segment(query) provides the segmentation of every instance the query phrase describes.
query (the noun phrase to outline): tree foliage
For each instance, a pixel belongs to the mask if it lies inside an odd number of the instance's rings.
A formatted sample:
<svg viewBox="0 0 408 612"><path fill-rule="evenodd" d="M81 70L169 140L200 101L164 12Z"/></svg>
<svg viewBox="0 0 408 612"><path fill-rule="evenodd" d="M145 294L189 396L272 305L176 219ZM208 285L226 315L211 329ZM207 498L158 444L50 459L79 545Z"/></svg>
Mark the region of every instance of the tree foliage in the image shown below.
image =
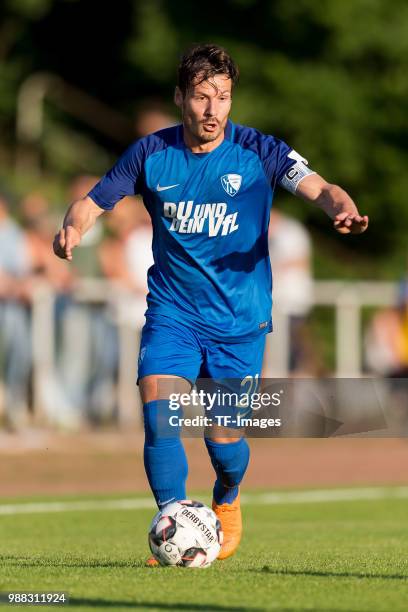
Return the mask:
<svg viewBox="0 0 408 612"><path fill-rule="evenodd" d="M144 98L159 97L171 103L177 62L183 49L194 42L212 41L226 46L240 65L241 79L234 96L234 119L285 139L309 160L312 166L325 177L346 187L375 222L363 244L374 253L380 246L384 253L404 248L408 223L408 207L405 200L408 189L407 158L408 114L406 110L408 90L408 4L403 0L394 0L391 6L387 0L315 0L208 0L203 4L182 0L124 0L114 3L95 3L76 0L7 0L0 29L0 125L8 145L13 145L16 98L19 86L33 72L45 70L55 73L129 116ZM114 149L115 145L83 125L74 124L75 129L89 134L106 149ZM309 209L303 208L300 214L310 216ZM312 222L318 226L320 218L312 216ZM68 125L72 120L62 117Z"/></svg>

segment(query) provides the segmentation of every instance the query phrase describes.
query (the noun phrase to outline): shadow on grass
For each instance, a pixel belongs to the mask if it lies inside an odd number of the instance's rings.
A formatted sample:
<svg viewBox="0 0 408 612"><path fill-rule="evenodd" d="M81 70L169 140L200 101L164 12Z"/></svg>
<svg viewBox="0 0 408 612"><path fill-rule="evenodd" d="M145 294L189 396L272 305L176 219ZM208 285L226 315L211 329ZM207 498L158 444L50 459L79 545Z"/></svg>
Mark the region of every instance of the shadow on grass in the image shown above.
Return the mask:
<svg viewBox="0 0 408 612"><path fill-rule="evenodd" d="M82 606L119 609L117 608L142 609L181 610L189 611L220 612L263 612L263 608L250 607L214 605L174 602L171 603L139 601L138 602L96 599L82 598L69 598L69 607L82 607Z"/></svg>
<svg viewBox="0 0 408 612"><path fill-rule="evenodd" d="M271 574L279 576L309 576L327 578L346 578L369 579L376 579L393 580L408 581L408 575L392 574L381 574L357 572L342 572L324 571L302 570L281 570L272 568L265 566L258 569L248 569L248 571L260 574Z"/></svg>
<svg viewBox="0 0 408 612"><path fill-rule="evenodd" d="M170 603L138 601L140 602L118 601L112 601L99 599L77 598L69 598L69 605L75 607L87 606L89 607L112 608L146 609L177 610L189 612L201 611L208 612L264 612L265 608L252 607L230 606L186 603L176 602ZM277 612L310 612L311 608L298 607L294 608L290 607L273 608ZM312 608L316 612L345 612L345 609L323 608ZM352 610L348 609L347 612L365 612L362 610Z"/></svg>
<svg viewBox="0 0 408 612"><path fill-rule="evenodd" d="M144 560L119 560L113 561L109 559L92 558L84 560L83 558L60 559L39 557L24 557L9 555L0 555L0 562L7 566L23 568L34 567L59 567L83 569L128 568L149 570L147 571L152 572L174 571L175 568L158 567L153 569L151 568L146 568ZM341 572L325 571L278 569L270 567L266 565L260 568L249 568L246 570L231 568L227 568L232 572L238 572L247 571L251 573L275 575L278 576L308 576L326 578L346 578L369 579L378 579L400 581L408 581L408 575L396 574L386 574L355 572ZM177 568L178 571L184 572L184 568Z"/></svg>
<svg viewBox="0 0 408 612"><path fill-rule="evenodd" d="M126 560L118 560L114 561L107 559L92 559L74 558L68 559L64 558L24 557L0 555L0 561L9 566L18 567L59 567L85 569L88 568L141 568L145 567L144 561Z"/></svg>

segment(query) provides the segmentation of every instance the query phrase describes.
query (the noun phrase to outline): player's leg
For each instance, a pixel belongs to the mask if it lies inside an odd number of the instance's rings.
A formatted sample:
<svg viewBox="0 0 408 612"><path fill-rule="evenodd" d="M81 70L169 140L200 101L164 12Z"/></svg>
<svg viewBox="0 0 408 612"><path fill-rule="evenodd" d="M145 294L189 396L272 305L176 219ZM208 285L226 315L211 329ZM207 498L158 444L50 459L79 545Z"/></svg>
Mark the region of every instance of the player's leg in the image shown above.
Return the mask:
<svg viewBox="0 0 408 612"><path fill-rule="evenodd" d="M242 518L240 502L240 486L248 466L250 453L249 446L243 434L240 438L225 436L218 436L207 432L205 439L206 445L216 476L213 492L212 508L220 520L223 532L223 543L218 558L224 559L234 554L238 548L242 535Z"/></svg>
<svg viewBox="0 0 408 612"><path fill-rule="evenodd" d="M242 522L239 493L239 488L248 467L250 455L249 446L242 430L238 426L230 427L216 426L207 429L205 433L205 442L216 476L213 492L213 508L220 520L224 531L224 540L219 559L224 559L234 554L239 544L242 533ZM239 382L246 378L254 390L254 386L261 371L265 342L265 335L253 341L237 344L211 343L207 348L205 365L208 375L215 381L219 380L233 391L243 392ZM232 417L238 413L240 409L233 406L231 413ZM221 414L225 408L228 414L228 406L221 407Z"/></svg>
<svg viewBox="0 0 408 612"><path fill-rule="evenodd" d="M159 509L172 501L186 498L185 484L188 473L188 465L186 455L180 437L180 430L168 431L167 425L168 421L169 403L167 390L178 393L189 391L190 385L186 380L179 377L167 376L147 375L138 382L143 405L143 413L145 434L144 453L144 462L146 475L151 489ZM150 555L145 562L146 566L152 568L158 567L159 563L154 555Z"/></svg>
<svg viewBox="0 0 408 612"><path fill-rule="evenodd" d="M175 393L179 394L189 392L192 383L196 379L202 359L200 346L191 330L167 317L152 315L147 317L147 321L142 333L139 361L139 386L142 400L145 431L144 458L146 474L157 504L159 508L176 499L186 498L185 485L188 469L186 456L180 437L180 428L170 424L169 418L174 412L170 411L170 396Z"/></svg>
<svg viewBox="0 0 408 612"><path fill-rule="evenodd" d="M242 518L240 502L240 486L248 466L250 453L248 444L244 436L238 439L230 438L212 438L206 437L205 442L213 466L216 474L216 479L213 490L213 498L212 507L221 523L224 536L221 550L218 556L219 559L224 559L234 554L238 548L242 535Z"/></svg>
<svg viewBox="0 0 408 612"><path fill-rule="evenodd" d="M142 378L139 382L140 392L143 404L143 414L145 435L144 452L144 462L146 474L151 489L159 508L174 500L186 498L185 484L188 472L187 458L180 437L179 427L170 427L169 422L169 399L167 391L160 395L160 387L164 386L173 393L188 393L191 385L184 378L160 375L149 375Z"/></svg>

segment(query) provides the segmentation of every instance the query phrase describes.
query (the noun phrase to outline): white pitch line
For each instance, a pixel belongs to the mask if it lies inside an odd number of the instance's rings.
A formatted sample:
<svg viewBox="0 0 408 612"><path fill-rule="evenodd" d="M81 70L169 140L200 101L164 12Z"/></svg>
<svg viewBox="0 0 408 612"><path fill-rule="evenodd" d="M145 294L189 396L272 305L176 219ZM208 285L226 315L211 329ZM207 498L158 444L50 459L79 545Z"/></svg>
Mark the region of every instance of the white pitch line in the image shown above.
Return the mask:
<svg viewBox="0 0 408 612"><path fill-rule="evenodd" d="M408 487L367 487L366 488L328 489L284 492L276 493L252 494L243 494L241 500L243 504L268 505L313 503L383 499L408 499ZM81 511L135 510L156 508L152 498L134 498L132 499L74 501L48 502L37 502L10 504L0 504L0 516L23 514L70 512Z"/></svg>
<svg viewBox="0 0 408 612"><path fill-rule="evenodd" d="M298 491L278 493L270 493L246 495L242 495L241 500L245 503L249 503L263 505L288 504L329 502L366 500L396 498L408 498L408 487L371 487L369 488L329 489Z"/></svg>
<svg viewBox="0 0 408 612"><path fill-rule="evenodd" d="M0 505L0 515L30 514L35 513L52 513L76 511L115 510L135 510L155 507L154 501L150 498L140 498L138 499L97 500L83 501L47 502L21 503L4 505Z"/></svg>

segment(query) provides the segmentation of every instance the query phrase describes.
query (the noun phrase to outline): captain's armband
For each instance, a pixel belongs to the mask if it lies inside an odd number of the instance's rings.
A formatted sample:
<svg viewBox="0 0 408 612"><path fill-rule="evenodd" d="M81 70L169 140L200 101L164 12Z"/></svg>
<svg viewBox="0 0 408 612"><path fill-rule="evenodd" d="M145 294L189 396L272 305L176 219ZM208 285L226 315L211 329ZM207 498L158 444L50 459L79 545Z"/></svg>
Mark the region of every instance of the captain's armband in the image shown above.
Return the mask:
<svg viewBox="0 0 408 612"><path fill-rule="evenodd" d="M317 173L308 167L308 163L306 159L299 155L296 151L292 150L288 155L288 158L293 159L295 163L291 166L290 166L281 179L279 183L281 187L293 194L295 194L298 186L302 179L306 176Z"/></svg>

